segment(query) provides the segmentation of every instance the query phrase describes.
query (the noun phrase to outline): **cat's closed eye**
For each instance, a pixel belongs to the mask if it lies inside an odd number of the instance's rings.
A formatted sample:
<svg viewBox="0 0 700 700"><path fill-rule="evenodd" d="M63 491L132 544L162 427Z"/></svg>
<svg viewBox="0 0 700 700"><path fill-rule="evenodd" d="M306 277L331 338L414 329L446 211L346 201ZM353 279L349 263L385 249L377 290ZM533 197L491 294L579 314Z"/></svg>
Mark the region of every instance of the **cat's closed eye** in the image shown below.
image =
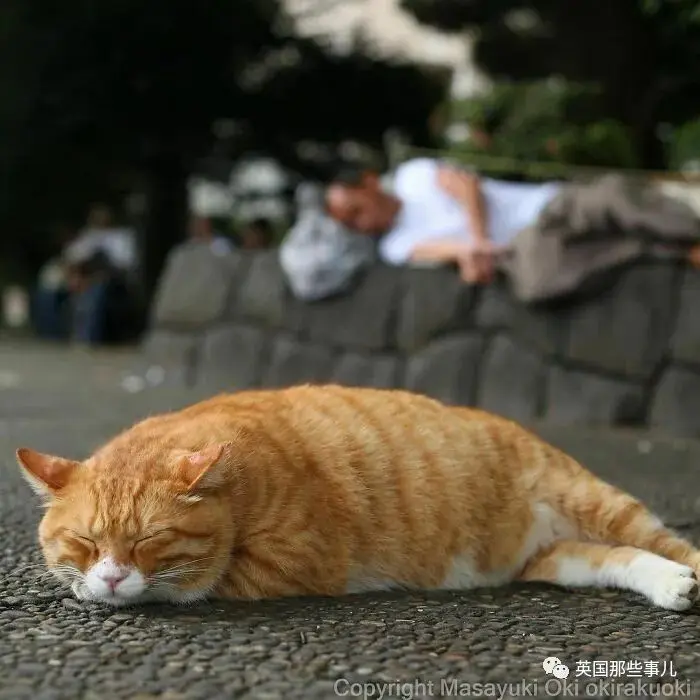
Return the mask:
<svg viewBox="0 0 700 700"><path fill-rule="evenodd" d="M153 540L165 534L169 534L173 531L169 528L164 528L162 529L142 536L135 540L134 546Z"/></svg>
<svg viewBox="0 0 700 700"><path fill-rule="evenodd" d="M87 545L92 547L96 546L95 541L89 537L78 532L73 530L67 530L67 533L74 539Z"/></svg>

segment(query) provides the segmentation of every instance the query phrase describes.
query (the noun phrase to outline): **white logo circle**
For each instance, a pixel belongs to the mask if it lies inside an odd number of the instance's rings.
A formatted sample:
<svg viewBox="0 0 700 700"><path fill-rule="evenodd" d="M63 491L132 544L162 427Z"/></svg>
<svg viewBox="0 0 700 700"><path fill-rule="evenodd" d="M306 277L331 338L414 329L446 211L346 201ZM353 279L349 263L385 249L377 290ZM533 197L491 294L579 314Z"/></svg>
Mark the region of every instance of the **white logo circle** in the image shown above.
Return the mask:
<svg viewBox="0 0 700 700"><path fill-rule="evenodd" d="M566 679L569 675L570 672L569 667L562 663L560 659L556 657L547 657L542 664L544 670L547 675L552 675L558 679Z"/></svg>
<svg viewBox="0 0 700 700"><path fill-rule="evenodd" d="M559 664L554 666L552 670L552 674L555 678L560 679L566 679L569 675L570 672L568 667L563 664Z"/></svg>

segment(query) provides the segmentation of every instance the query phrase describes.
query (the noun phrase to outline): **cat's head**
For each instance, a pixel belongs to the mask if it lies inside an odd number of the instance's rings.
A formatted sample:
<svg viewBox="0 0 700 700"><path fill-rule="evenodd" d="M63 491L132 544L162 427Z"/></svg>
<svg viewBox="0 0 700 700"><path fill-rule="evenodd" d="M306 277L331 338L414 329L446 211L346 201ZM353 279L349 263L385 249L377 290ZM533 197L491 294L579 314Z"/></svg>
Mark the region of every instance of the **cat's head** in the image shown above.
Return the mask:
<svg viewBox="0 0 700 700"><path fill-rule="evenodd" d="M45 500L47 510L39 527L39 538L47 566L61 581L69 585L79 599L122 605L155 600L187 602L203 598L210 592L227 567L233 538L227 453L227 445L215 445L196 452L165 452L142 456L142 464L127 464L122 456L97 455L82 463L23 448L17 451L17 458L29 483Z"/></svg>

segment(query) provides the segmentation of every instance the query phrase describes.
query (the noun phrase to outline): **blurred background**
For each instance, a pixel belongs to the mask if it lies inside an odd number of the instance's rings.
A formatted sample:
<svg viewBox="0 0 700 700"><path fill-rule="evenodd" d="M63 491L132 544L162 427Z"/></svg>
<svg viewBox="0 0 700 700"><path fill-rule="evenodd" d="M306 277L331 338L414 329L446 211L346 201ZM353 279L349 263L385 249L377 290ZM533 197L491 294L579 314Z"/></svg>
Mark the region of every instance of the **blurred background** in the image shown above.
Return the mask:
<svg viewBox="0 0 700 700"><path fill-rule="evenodd" d="M689 0L352 0L149 0L100 0L54 4L25 0L4 0L0 8L0 284L5 291L5 325L22 325L22 290L32 290L41 271L101 204L115 223L137 231L141 303L146 309L168 251L187 236L188 211L212 218L220 234L240 244L240 230L263 218L274 236L282 234L294 216L292 195L299 182L327 179L339 160L366 163L380 168L412 151L427 149L473 161L483 170L519 178L552 177L577 165L693 172L700 166L700 3Z"/></svg>

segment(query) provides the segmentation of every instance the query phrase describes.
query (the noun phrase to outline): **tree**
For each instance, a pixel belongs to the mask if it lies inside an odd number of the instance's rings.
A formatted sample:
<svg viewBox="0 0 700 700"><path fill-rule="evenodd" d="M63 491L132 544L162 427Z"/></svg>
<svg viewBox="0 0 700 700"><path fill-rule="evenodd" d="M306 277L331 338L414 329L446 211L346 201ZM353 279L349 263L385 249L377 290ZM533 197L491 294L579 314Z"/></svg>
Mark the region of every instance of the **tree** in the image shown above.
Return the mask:
<svg viewBox="0 0 700 700"><path fill-rule="evenodd" d="M424 22L450 30L471 27L480 30L474 60L497 81L537 81L555 74L574 84L598 85L600 89L597 118L613 120L628 129L639 162L646 167L663 167L665 154L657 132L660 121L678 125L697 113L700 82L700 36L698 29L698 2L690 0L569 0L562 2L556 0L402 0L402 4Z"/></svg>
<svg viewBox="0 0 700 700"><path fill-rule="evenodd" d="M193 158L210 144L212 116L243 97L234 78L251 56L277 40L272 31L275 7L265 0L209 0L193 4L182 0L153 0L146 4L135 0L75 1L68 6L10 1L8 7L13 19L7 45L15 52L10 66L19 66L21 81L12 82L10 104L17 106L5 134L13 139L8 169L16 183L6 209L49 204L61 211L57 200L71 201L70 189L83 184L91 195L106 189L110 179L139 177L147 194L146 233L143 249L146 287L152 287L167 248L183 227L185 178ZM41 179L51 184L49 192L38 193L35 186ZM81 172L95 181L94 189L79 176Z"/></svg>
<svg viewBox="0 0 700 700"><path fill-rule="evenodd" d="M451 106L451 123L468 123L471 128L488 136L488 142L477 140L454 145L450 149L455 157L467 157L481 169L494 175L524 175L547 178L562 176L573 165L583 166L637 168L639 161L629 131L623 124L611 119L599 119L600 91L594 86L579 85L561 80L549 79L541 81L514 83L498 83L485 95L454 101ZM514 161L519 164L527 163L528 173L514 172Z"/></svg>

